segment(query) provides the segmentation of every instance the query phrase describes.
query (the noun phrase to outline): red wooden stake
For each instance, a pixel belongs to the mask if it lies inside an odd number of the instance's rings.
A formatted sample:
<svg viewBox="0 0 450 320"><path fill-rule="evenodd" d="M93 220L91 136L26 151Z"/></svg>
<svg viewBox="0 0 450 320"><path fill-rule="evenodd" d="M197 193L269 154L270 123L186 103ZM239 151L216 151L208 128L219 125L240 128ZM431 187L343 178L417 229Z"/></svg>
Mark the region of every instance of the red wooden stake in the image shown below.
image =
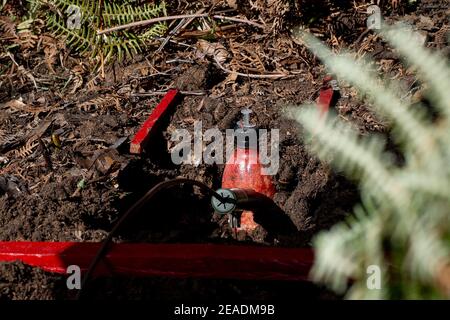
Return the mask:
<svg viewBox="0 0 450 320"><path fill-rule="evenodd" d="M138 154L142 153L143 149L148 142L150 138L156 131L160 120L170 107L176 104L177 98L180 91L173 89L169 90L157 106L153 111L133 138L130 145L130 153L134 154Z"/></svg>
<svg viewBox="0 0 450 320"><path fill-rule="evenodd" d="M333 78L330 76L326 76L323 80L322 88L320 92L319 96L317 100L317 105L319 109L320 113L320 117L324 117L326 113L327 113L338 93L336 88L334 88L332 84Z"/></svg>
<svg viewBox="0 0 450 320"><path fill-rule="evenodd" d="M331 88L327 88L329 89L325 89L321 90L317 103L318 107L319 108L321 117L323 117L329 110L333 97L334 90Z"/></svg>
<svg viewBox="0 0 450 320"><path fill-rule="evenodd" d="M113 244L94 272L95 276L125 275L130 276L153 276L187 278L207 278L273 280L307 280L314 258L312 249L306 248L289 248L211 244L161 244L129 243L127 244ZM0 242L0 262L15 261L21 261L26 264L40 268L46 271L62 274L66 274L69 265L78 265L85 272L102 243L64 242Z"/></svg>

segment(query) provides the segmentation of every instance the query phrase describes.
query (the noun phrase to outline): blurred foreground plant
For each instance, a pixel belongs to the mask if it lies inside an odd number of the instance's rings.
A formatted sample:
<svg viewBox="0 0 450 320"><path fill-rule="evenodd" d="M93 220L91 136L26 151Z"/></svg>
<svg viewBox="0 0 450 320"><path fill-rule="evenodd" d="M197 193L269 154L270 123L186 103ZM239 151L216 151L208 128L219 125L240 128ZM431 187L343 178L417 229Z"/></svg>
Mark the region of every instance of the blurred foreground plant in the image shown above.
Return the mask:
<svg viewBox="0 0 450 320"><path fill-rule="evenodd" d="M312 273L312 278L351 299L397 299L450 298L450 69L447 60L429 52L416 43L413 32L386 27L381 34L416 70L420 79L428 84L430 99L439 116L434 121L425 111L425 107L413 108L399 97L399 93L392 84L384 87L377 78L369 73L362 63L357 63L348 55L335 55L311 35L296 33L296 37L302 41L326 64L329 70L350 83L368 97L375 111L392 122L392 137L402 150L405 161L402 165L395 164L392 155L385 151L384 139L374 136L362 138L336 117L330 116L325 120L321 119L315 107L289 108L288 115L301 123L309 137L311 150L324 160L332 159L331 163L360 182L361 202L347 222L336 225L329 231L320 233L314 240L316 260ZM380 271L381 286L372 286L373 276L374 269Z"/></svg>

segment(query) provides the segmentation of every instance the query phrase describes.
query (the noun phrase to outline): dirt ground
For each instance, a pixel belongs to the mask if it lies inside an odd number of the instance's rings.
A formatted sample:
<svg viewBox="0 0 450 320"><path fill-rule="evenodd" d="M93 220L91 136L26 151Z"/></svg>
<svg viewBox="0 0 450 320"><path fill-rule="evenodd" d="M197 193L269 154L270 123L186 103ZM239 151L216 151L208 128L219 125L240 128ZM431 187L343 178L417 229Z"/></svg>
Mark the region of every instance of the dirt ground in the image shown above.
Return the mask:
<svg viewBox="0 0 450 320"><path fill-rule="evenodd" d="M191 46L187 49L178 43L169 43L162 52L154 55L150 52L96 70L42 27L34 44L27 47L21 43L12 56L1 54L0 93L0 241L102 241L117 219L152 186L165 179L183 177L201 181L215 189L221 186L223 165L176 166L170 161L171 133L178 128L193 130L193 121L202 120L204 130L215 127L223 130L234 127L242 108L249 107L254 111L252 120L259 128L280 129L280 169L274 179L277 191L274 200L290 219L297 231L281 235L268 230L258 230L243 240L260 244L299 247L309 246L313 235L345 218L359 199L357 186L310 154L304 145L300 128L282 115L284 106L315 102L326 70L306 49L292 41L288 31L259 33L247 26L238 25L236 30L216 35L216 39L232 57L230 66L234 71L267 74L283 72L289 75L282 79L235 77L226 74L202 48L196 38L189 35L176 40ZM91 285L88 296L94 299L123 298L174 300L214 297L218 299L237 296L244 299L281 299L291 296L310 298L336 298L323 289L310 284L299 283L210 280L137 279L97 279ZM188 187L165 192L142 210L142 214L122 231L115 241L170 242L234 242L233 235L225 219L214 214L207 197L199 195ZM336 1L334 6L325 6L308 28L335 49L348 48L358 51L358 55L372 57L378 70L390 78L399 79L407 93L420 95L421 88L412 74L378 36L372 33L361 36L365 28L365 7L348 6ZM18 263L0 264L0 299L67 299L74 295L65 289L65 279ZM395 9L389 3L382 7L384 16L388 22L401 21L409 23L426 36L425 45L449 55L450 47L444 35L449 30L448 5L443 1L422 0L415 8L401 6ZM163 95L154 93L176 87L186 93L161 132L143 157L129 154L130 139ZM369 106L360 101L354 89L340 82L341 93L335 108L340 117L358 127L362 134L388 132L389 126L374 115ZM284 30L296 20L288 14L275 19L277 28ZM9 5L0 12L0 19L5 12L23 15L22 7ZM270 19L256 9L247 18ZM309 12L316 12L308 5L298 20L302 24ZM181 0L171 14L186 10ZM61 143L60 147L53 141L56 133ZM8 40L4 36L1 40L5 46Z"/></svg>

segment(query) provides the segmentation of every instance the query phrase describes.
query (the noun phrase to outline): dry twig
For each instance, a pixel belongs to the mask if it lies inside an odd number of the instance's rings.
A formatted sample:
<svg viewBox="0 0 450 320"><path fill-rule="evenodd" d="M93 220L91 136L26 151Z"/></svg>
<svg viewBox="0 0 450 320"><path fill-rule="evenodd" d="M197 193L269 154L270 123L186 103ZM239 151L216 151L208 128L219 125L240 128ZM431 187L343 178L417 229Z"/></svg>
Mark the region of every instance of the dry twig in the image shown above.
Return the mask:
<svg viewBox="0 0 450 320"><path fill-rule="evenodd" d="M233 71L226 68L220 63L216 57L214 57L214 59L218 67L225 72L231 74L235 74L235 75L249 78L258 79L277 79L289 76L290 75L284 74L247 74Z"/></svg>
<svg viewBox="0 0 450 320"><path fill-rule="evenodd" d="M143 26L165 21L183 19L205 18L208 17L215 19L222 20L226 20L241 23L245 23L262 29L266 28L264 26L258 23L245 19L234 17L230 17L219 15L211 15L208 13L202 13L198 14L191 14L160 17L146 20L138 21L101 30L97 30L97 34L101 35L116 31L127 29L135 27Z"/></svg>

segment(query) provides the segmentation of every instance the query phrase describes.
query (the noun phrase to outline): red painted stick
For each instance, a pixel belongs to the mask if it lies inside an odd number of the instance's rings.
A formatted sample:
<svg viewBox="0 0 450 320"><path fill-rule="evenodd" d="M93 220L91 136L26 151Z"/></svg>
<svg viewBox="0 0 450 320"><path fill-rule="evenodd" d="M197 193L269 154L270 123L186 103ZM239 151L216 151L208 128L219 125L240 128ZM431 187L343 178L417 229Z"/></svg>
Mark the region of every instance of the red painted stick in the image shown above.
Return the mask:
<svg viewBox="0 0 450 320"><path fill-rule="evenodd" d="M119 274L133 276L158 276L188 278L223 278L265 280L307 280L309 271L313 262L313 253L311 249L305 248L286 248L208 244L143 244L113 244L105 258L96 269L95 276ZM78 265L82 270L86 270L101 243L65 242L0 242L0 261L21 261L26 264L38 267L44 270L65 275L68 265Z"/></svg>
<svg viewBox="0 0 450 320"><path fill-rule="evenodd" d="M320 111L320 115L322 116L328 112L332 102L334 90L331 88L327 88L329 89L325 89L321 90L317 103L318 107Z"/></svg>
<svg viewBox="0 0 450 320"><path fill-rule="evenodd" d="M137 154L141 153L145 145L156 130L159 121L167 111L171 107L175 104L178 96L178 90L172 89L174 90L169 90L157 106L150 115L136 134L132 140L130 146L130 153Z"/></svg>
<svg viewBox="0 0 450 320"><path fill-rule="evenodd" d="M320 92L319 96L317 100L317 105L320 111L320 116L323 117L329 110L333 102L333 101L337 94L337 90L331 85L332 80L334 79L330 76L326 76L323 80L322 88Z"/></svg>

